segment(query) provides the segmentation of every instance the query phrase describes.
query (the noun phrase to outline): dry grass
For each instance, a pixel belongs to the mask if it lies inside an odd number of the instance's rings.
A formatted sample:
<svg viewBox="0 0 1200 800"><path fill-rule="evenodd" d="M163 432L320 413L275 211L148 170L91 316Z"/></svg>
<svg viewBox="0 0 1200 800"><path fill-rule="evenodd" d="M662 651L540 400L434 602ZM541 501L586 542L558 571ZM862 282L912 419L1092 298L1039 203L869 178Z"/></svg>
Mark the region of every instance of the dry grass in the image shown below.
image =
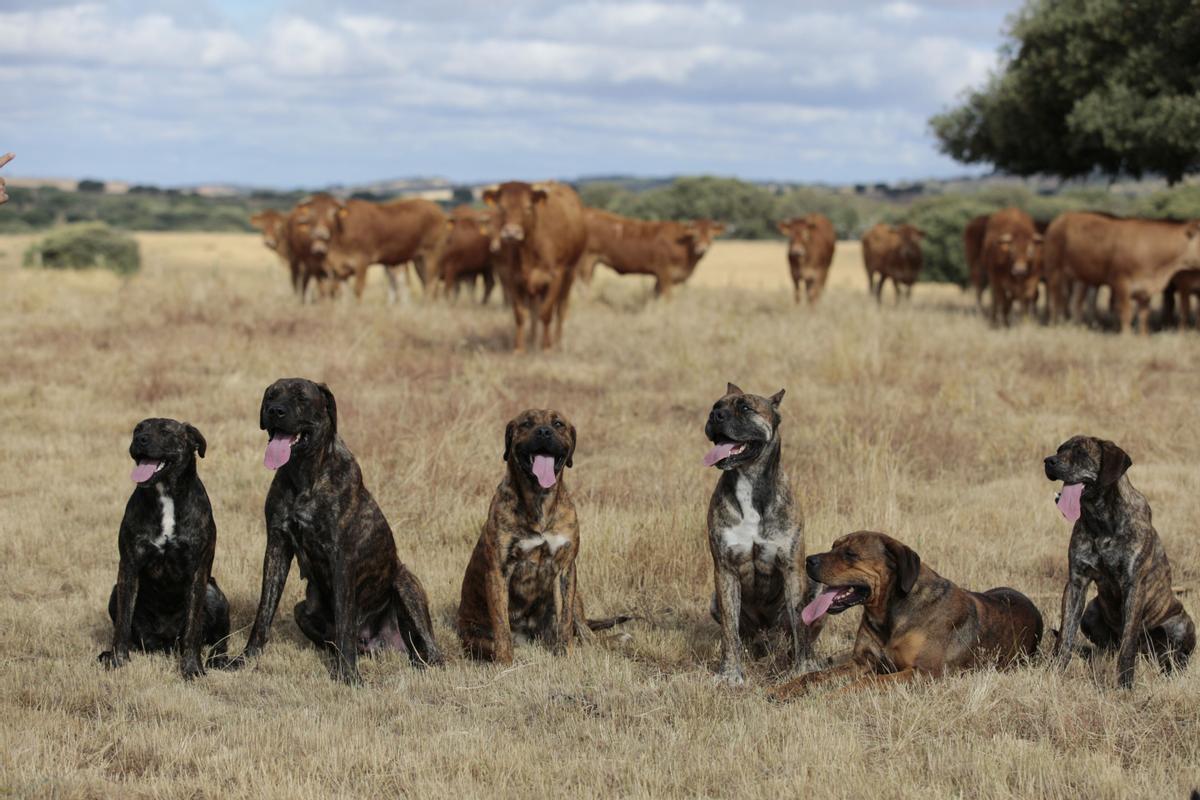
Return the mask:
<svg viewBox="0 0 1200 800"><path fill-rule="evenodd" d="M1200 385L1200 338L1169 333L1145 340L1029 326L1003 332L988 330L956 289L919 286L911 308L873 307L855 254L844 248L823 304L815 312L791 305L781 244L719 243L688 289L667 305L647 302L648 284L609 277L574 305L563 352L516 359L507 353L511 317L498 306L385 308L381 276L373 276L366 302L300 308L290 299L283 271L250 235L145 235L145 272L126 283L108 274L39 273L16 268L24 239L0 238L0 360L4 446L0 516L0 720L0 794L70 797L593 796L830 797L1179 797L1200 780L1200 671L1163 679L1144 661L1132 692L1113 690L1111 661L1057 675L1039 665L854 696L817 694L785 708L767 704L760 688L773 677L759 664L750 690L732 691L713 684L718 629L706 616L711 580L703 512L716 475L701 468L703 418L728 379L761 393L785 387L785 461L799 492L812 552L855 527L883 529L910 543L934 568L968 588L1013 585L1033 595L1054 627L1068 535L1039 467L1041 457L1076 431L1110 435L1134 456L1133 480L1149 497L1191 614L1200 615L1200 429L1194 424ZM420 675L390 656L365 664L362 690L335 685L290 618L302 584L293 571L268 652L253 670L183 683L168 658L142 656L111 674L94 663L112 632L104 608L116 567L116 531L128 492L128 434L138 418L163 414L195 422L211 445L200 470L214 502L219 534L215 573L231 600L239 648L256 605L263 545L262 504L269 481L256 414L264 385L293 373L326 380L338 394L341 428L396 533L400 554L426 584L449 667ZM582 520L581 589L593 614L632 610L646 619L564 661L525 647L508 671L463 663L451 627L461 575L501 469L502 423L531 404L557 406L577 423L581 442L569 480ZM858 614L835 619L819 645L827 653L846 647Z"/></svg>

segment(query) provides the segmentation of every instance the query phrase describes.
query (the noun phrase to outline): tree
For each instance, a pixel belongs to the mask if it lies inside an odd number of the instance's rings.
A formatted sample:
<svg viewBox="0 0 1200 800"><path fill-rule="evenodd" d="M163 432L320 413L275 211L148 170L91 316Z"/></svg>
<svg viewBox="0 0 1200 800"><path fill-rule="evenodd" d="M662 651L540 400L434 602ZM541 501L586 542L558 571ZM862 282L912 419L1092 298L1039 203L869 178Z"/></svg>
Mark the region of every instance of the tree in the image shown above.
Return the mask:
<svg viewBox="0 0 1200 800"><path fill-rule="evenodd" d="M964 163L990 163L1000 171L1021 175L1047 174L1068 178L1099 172L1109 176L1159 174L1172 183L1200 170L1200 4L1192 0L1031 0L1010 24L1009 43L1002 49L1003 67L980 89L969 92L961 105L929 120L943 152Z"/></svg>

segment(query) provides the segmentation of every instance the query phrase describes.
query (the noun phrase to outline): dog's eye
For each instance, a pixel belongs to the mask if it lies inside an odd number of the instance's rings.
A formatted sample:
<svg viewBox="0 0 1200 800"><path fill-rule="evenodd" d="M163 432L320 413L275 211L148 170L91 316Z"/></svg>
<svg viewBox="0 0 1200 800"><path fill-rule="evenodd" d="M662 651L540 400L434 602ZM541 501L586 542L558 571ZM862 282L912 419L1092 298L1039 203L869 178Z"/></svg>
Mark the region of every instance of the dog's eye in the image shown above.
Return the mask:
<svg viewBox="0 0 1200 800"><path fill-rule="evenodd" d="M528 428L532 426L532 420L526 419L520 423L520 428Z"/></svg>
<svg viewBox="0 0 1200 800"><path fill-rule="evenodd" d="M858 560L858 555L854 552L849 550L843 552L843 559L849 562L854 562Z"/></svg>
<svg viewBox="0 0 1200 800"><path fill-rule="evenodd" d="M555 428L561 429L561 428L565 427L563 422L560 420L554 420L553 424Z"/></svg>
<svg viewBox="0 0 1200 800"><path fill-rule="evenodd" d="M745 403L740 403L738 406L738 411L742 413L751 413L752 409L749 404Z"/></svg>

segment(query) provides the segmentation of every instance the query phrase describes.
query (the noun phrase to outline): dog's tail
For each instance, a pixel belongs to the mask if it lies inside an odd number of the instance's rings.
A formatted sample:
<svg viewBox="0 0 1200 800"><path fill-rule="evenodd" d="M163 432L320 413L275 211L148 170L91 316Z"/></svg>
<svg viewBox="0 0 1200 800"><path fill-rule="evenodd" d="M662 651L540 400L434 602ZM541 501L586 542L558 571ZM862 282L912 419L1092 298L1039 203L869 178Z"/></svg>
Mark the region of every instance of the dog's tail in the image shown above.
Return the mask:
<svg viewBox="0 0 1200 800"><path fill-rule="evenodd" d="M635 619L633 615L618 615L612 617L597 619L586 619L586 626L592 631L606 630Z"/></svg>

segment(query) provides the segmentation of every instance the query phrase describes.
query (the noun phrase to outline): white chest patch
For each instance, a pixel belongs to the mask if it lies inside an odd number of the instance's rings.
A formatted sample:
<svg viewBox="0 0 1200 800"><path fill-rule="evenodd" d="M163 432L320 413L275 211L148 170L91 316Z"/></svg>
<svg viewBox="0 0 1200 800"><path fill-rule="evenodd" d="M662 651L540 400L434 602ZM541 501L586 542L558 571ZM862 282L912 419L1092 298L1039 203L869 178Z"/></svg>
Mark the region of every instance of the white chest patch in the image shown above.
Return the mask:
<svg viewBox="0 0 1200 800"><path fill-rule="evenodd" d="M160 549L172 539L175 529L175 511L173 499L167 493L160 482L156 487L158 492L162 515L160 535L154 540L153 544Z"/></svg>
<svg viewBox="0 0 1200 800"><path fill-rule="evenodd" d="M543 546L547 547L551 555L569 543L569 538L558 534L549 533L544 535L538 535L525 538L519 541L517 545L523 553L528 553Z"/></svg>
<svg viewBox="0 0 1200 800"><path fill-rule="evenodd" d="M762 518L753 503L753 487L749 480L740 477L734 492L742 514L740 521L721 532L721 542L735 560L741 560L749 556L757 548L760 559L772 560L784 542L765 538L762 533Z"/></svg>

